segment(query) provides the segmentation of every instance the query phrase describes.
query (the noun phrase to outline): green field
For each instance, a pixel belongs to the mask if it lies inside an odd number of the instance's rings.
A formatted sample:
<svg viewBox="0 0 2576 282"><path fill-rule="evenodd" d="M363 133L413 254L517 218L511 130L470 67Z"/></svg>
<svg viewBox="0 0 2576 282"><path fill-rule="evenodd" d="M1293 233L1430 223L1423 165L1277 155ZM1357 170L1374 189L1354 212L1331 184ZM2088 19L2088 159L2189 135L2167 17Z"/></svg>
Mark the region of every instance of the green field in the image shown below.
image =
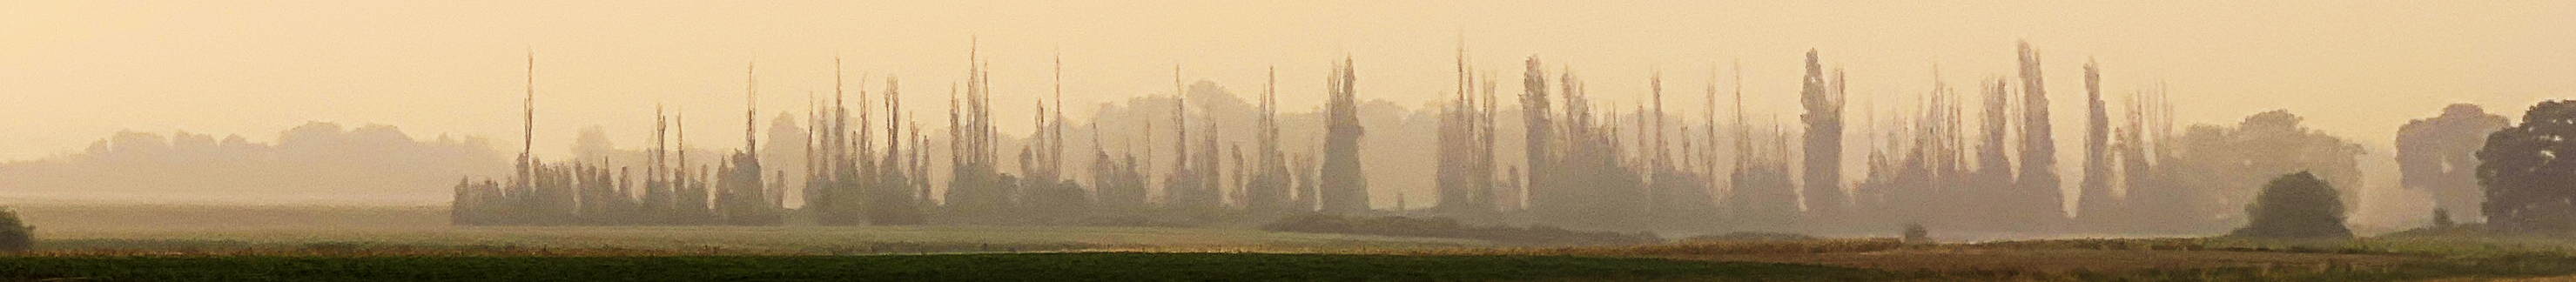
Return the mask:
<svg viewBox="0 0 2576 282"><path fill-rule="evenodd" d="M1420 255L1088 252L1060 253L824 256L271 256L31 256L0 259L0 280L35 281L2415 281L2419 280L2472 281L2494 278L2559 277L2576 273L2576 260L2561 258L2507 260L2423 261L2378 268L2307 267L2298 265L2214 268L2153 268L2124 271L2054 271L2005 268L1936 270L1899 270L1808 264L1656 258L1553 255Z"/></svg>
<svg viewBox="0 0 2576 282"><path fill-rule="evenodd" d="M1448 239L1265 232L1250 230L1161 228L944 226L915 227L436 227L412 229L359 229L355 230L293 229L89 232L40 234L39 251L196 251L265 250L322 247L455 249L476 248L628 249L736 254L854 254L877 253L1014 252L1111 249L1130 250L1284 250L1395 249L1481 246L1479 241Z"/></svg>
<svg viewBox="0 0 2576 282"><path fill-rule="evenodd" d="M445 224L443 209L421 207L206 206L18 206L38 232L37 252L0 258L0 281L403 281L1207 281L1238 280L1293 281L2391 281L2576 278L2576 239L2439 230L2333 242L2258 242L2205 238L2048 240L1910 245L1890 239L1842 239L1795 241L1695 241L1639 246L1559 247L1502 247L1476 240L1268 232L1238 228L1047 227L977 226L832 227L458 227Z"/></svg>
<svg viewBox="0 0 2576 282"><path fill-rule="evenodd" d="M443 209L404 207L218 206L35 206L18 208L30 224L38 227L39 252L180 253L230 253L244 251L366 251L375 250L610 249L669 253L810 255L892 253L1013 252L1085 250L1228 251L1248 250L1307 251L1473 247L1488 243L1474 240L1270 232L1236 228L1058 227L980 226L743 227L731 226L480 227L448 226Z"/></svg>
<svg viewBox="0 0 2576 282"><path fill-rule="evenodd" d="M1713 262L1636 258L1601 258L1550 256L1438 256L1186 253L1069 253L1061 254L988 254L853 256L539 257L304 257L282 256L230 257L36 257L0 259L0 271L21 280L79 278L96 281L738 281L1574 281L1865 281L1895 278L1888 272L1835 267L1743 262Z"/></svg>

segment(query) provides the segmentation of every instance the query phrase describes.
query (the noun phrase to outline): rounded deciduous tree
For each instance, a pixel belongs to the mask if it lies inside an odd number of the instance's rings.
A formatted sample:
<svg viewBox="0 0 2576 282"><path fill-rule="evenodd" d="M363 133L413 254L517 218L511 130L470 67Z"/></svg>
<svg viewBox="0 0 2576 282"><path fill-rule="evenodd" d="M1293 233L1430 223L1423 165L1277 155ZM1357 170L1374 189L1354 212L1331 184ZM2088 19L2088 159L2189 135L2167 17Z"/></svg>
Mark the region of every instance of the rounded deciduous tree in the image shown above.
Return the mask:
<svg viewBox="0 0 2576 282"><path fill-rule="evenodd" d="M0 252L24 252L31 249L33 241L32 235L34 228L23 224L15 210L0 208Z"/></svg>
<svg viewBox="0 0 2576 282"><path fill-rule="evenodd" d="M2576 148L2576 139L2576 101L2543 101L2526 111L2522 123L2491 133L2478 153L2477 178L2485 193L2485 203L2480 206L2491 228L2520 231L2576 231L2576 205L2569 204L2576 199L2576 187L2568 184L2576 180L2576 163L2557 161Z"/></svg>
<svg viewBox="0 0 2576 282"><path fill-rule="evenodd" d="M2246 208L2249 219L2248 225L2233 232L2230 236L2279 239L2343 239L2353 237L2352 233L2344 224L2344 206L2335 189L2309 172L2299 172L2276 178L2269 182Z"/></svg>
<svg viewBox="0 0 2576 282"><path fill-rule="evenodd" d="M2448 106L2436 117L2413 120L2400 127L2395 142L2395 157L2399 164L2400 184L2407 189L2424 191L2431 195L2436 209L2454 212L2444 214L2458 217L2441 219L2446 221L2479 220L2478 210L2483 198L2478 186L2475 168L2479 163L2475 155L2490 134L2509 125L2509 120L2502 116L2490 114L2475 104L2460 103Z"/></svg>

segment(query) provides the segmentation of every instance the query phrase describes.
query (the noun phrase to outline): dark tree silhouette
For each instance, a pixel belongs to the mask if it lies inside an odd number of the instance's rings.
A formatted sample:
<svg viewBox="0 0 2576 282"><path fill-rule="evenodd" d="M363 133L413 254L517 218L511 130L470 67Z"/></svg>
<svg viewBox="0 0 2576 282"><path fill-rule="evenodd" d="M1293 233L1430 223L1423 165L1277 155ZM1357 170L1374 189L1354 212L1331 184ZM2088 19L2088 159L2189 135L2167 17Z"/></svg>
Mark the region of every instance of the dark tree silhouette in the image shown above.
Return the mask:
<svg viewBox="0 0 2576 282"><path fill-rule="evenodd" d="M2554 100L2540 103L2527 110L2522 122L2489 135L2485 144L2476 154L2481 163L2477 168L2477 176L2487 199L2481 210L2487 218L2488 227L2516 231L2575 231L2576 229L2576 189L2567 184L2576 182L2576 163L2557 161L2576 148L2576 137L2576 101Z"/></svg>
<svg viewBox="0 0 2576 282"><path fill-rule="evenodd" d="M24 223L16 211L0 207L0 252L15 253L24 252L32 249L34 240L33 235L35 228Z"/></svg>
<svg viewBox="0 0 2576 282"><path fill-rule="evenodd" d="M2352 233L2344 224L2345 208L2335 188L2310 173L2300 172L2281 176L2270 181L2245 209L2250 222L2244 227L2236 230L2229 236L2280 239L2352 239Z"/></svg>

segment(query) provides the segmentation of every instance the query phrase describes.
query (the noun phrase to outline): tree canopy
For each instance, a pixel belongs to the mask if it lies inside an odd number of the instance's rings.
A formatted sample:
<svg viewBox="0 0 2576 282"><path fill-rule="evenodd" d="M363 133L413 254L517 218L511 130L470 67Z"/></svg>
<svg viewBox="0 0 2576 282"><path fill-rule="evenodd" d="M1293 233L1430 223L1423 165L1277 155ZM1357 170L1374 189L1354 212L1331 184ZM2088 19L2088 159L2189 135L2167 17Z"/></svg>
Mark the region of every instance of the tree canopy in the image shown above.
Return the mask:
<svg viewBox="0 0 2576 282"><path fill-rule="evenodd" d="M2491 134L2476 156L2482 163L2478 166L2477 177L2487 199L2482 208L2492 228L2529 231L2564 231L2576 229L2576 203L2576 189L2570 189L2569 181L2576 180L2576 164L2557 161L2557 156L2576 147L2569 138L2576 137L2576 101L2544 101L2525 112L2523 122Z"/></svg>
<svg viewBox="0 0 2576 282"><path fill-rule="evenodd" d="M2335 188L2308 172L2299 172L2281 176L2270 181L2246 208L2249 223L2244 227L2232 232L2231 236L2280 239L2331 239L2352 238L2352 233L2344 224L2344 214L2346 210Z"/></svg>

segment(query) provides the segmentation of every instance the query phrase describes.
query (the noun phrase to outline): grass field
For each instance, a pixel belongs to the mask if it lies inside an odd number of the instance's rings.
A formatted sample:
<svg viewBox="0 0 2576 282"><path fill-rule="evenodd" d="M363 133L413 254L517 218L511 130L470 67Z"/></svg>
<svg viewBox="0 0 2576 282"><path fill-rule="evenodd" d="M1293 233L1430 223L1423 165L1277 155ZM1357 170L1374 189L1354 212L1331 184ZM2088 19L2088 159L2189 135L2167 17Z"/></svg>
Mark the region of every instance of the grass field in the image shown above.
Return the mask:
<svg viewBox="0 0 2576 282"><path fill-rule="evenodd" d="M318 248L361 249L484 249L501 248L614 249L722 254L836 254L1053 251L1095 249L1148 250L1198 250L1219 251L1253 249L1289 251L1302 250L1436 248L1477 246L1482 242L1450 239L1261 232L1252 230L1148 228L935 226L909 227L433 227L410 229L283 229L40 233L39 251L88 252L211 252Z"/></svg>
<svg viewBox="0 0 2576 282"><path fill-rule="evenodd" d="M1790 263L1557 255L1427 255L1081 252L1075 253L963 254L835 256L421 256L399 255L355 256L280 255L155 256L31 256L0 259L0 280L33 281L2420 281L2469 281L2563 277L2576 273L2576 262L2565 258L2526 260L2421 261L2378 267L2310 267L2301 265L2201 268L2153 268L2122 271L2052 270L2009 267L1998 268L1898 270Z"/></svg>
<svg viewBox="0 0 2576 282"><path fill-rule="evenodd" d="M1170 253L1075 253L1071 254L974 254L886 256L698 256L676 257L295 257L291 256L142 258L134 257L41 257L0 260L0 273L9 273L19 280L75 278L98 281L612 281L1244 281L1869 281L1897 278L1895 273L1834 267L1742 262L1709 262L1637 258L1603 258L1548 256L1441 256Z"/></svg>
<svg viewBox="0 0 2576 282"><path fill-rule="evenodd" d="M34 206L17 208L31 225L37 226L38 251L56 253L139 254L264 253L268 254L369 252L388 251L458 253L536 253L562 251L675 254L841 254L1064 251L1073 250L1226 251L1258 249L1277 252L1471 247L1487 244L1476 240L1266 232L1248 229L1196 228L959 226L769 227L704 226L688 227L449 227L444 209L404 207L148 206Z"/></svg>
<svg viewBox="0 0 2576 282"><path fill-rule="evenodd" d="M704 281L729 280L1154 281L1258 280L1321 281L2466 281L2576 278L2576 238L2417 231L2351 241L2265 242L2203 238L2034 240L1943 244L1908 244L1889 239L1838 239L1791 241L1703 241L1633 246L1571 247L1502 247L1471 240L1264 232L1252 229L952 226L876 227L451 227L442 209L414 207L30 206L16 208L38 229L38 252L0 258L0 280L105 281L235 280L306 281Z"/></svg>

